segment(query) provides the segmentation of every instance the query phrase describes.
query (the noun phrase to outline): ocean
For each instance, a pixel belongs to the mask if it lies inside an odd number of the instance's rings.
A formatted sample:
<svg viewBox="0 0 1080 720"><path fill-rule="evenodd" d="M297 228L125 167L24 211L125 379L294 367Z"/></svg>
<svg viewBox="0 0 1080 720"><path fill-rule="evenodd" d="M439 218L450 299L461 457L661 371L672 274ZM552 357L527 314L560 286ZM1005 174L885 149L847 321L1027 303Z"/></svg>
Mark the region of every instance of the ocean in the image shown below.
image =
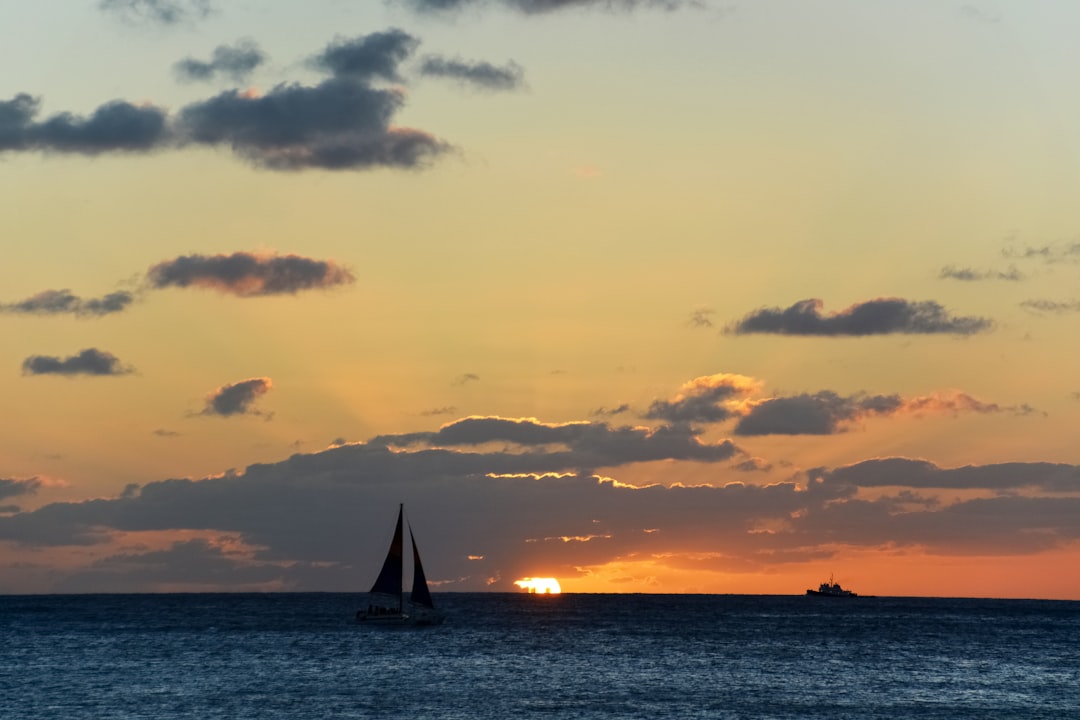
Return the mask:
<svg viewBox="0 0 1080 720"><path fill-rule="evenodd" d="M193 594L0 597L0 717L5 720L162 718L285 719L379 718L438 719L574 718L584 720L644 718L981 718L1080 718L1080 602L894 598L829 599L798 596L435 594L436 604L448 614L444 625L424 628L364 626L351 621L357 608L367 603L364 594Z"/></svg>

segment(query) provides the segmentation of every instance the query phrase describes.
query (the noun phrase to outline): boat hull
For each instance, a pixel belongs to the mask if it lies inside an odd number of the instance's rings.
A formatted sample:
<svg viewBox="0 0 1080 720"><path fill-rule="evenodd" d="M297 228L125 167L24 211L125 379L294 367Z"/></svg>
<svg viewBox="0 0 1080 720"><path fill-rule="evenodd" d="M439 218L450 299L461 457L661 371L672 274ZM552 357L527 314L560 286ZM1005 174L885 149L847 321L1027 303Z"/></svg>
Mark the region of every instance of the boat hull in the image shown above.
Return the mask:
<svg viewBox="0 0 1080 720"><path fill-rule="evenodd" d="M444 616L437 611L424 608L420 608L409 612L393 613L370 613L363 610L358 611L355 618L356 622L367 625L386 626L404 625L417 626L430 626L442 624Z"/></svg>
<svg viewBox="0 0 1080 720"><path fill-rule="evenodd" d="M850 591L832 592L825 592L809 589L806 592L806 596L842 598L857 598L858 594Z"/></svg>

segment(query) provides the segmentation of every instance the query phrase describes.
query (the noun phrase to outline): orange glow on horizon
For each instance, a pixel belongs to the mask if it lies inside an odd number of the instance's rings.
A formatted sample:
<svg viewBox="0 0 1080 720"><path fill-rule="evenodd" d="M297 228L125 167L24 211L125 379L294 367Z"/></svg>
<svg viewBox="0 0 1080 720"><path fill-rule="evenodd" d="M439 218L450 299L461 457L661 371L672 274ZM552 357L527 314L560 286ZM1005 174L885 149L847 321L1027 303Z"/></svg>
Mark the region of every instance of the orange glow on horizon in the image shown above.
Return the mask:
<svg viewBox="0 0 1080 720"><path fill-rule="evenodd" d="M555 578L524 578L513 583L531 594L559 594L562 592L560 584Z"/></svg>

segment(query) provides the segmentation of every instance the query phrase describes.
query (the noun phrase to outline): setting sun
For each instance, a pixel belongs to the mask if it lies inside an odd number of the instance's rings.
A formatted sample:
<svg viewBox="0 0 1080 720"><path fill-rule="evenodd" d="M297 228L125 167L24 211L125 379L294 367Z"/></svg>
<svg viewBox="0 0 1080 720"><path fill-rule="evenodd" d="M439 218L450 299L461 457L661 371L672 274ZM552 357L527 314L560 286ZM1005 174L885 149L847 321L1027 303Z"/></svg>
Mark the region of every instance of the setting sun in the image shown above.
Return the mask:
<svg viewBox="0 0 1080 720"><path fill-rule="evenodd" d="M558 581L554 578L524 578L513 583L531 594L557 594L561 593L561 587Z"/></svg>

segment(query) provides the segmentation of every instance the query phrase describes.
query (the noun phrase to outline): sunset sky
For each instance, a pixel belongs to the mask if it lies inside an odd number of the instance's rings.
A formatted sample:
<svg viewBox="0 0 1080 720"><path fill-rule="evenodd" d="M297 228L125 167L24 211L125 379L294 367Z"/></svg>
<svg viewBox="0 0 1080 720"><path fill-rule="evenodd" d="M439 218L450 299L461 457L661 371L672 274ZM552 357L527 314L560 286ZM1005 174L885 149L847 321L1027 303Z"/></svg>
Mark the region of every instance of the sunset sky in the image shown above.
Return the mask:
<svg viewBox="0 0 1080 720"><path fill-rule="evenodd" d="M404 502L434 591L516 591L519 578L556 577L564 592L800 593L832 576L862 594L1080 598L1080 44L1080 5L1062 0L919 0L901 3L836 0L70 0L0 4L0 329L0 593L273 590L367 591Z"/></svg>

